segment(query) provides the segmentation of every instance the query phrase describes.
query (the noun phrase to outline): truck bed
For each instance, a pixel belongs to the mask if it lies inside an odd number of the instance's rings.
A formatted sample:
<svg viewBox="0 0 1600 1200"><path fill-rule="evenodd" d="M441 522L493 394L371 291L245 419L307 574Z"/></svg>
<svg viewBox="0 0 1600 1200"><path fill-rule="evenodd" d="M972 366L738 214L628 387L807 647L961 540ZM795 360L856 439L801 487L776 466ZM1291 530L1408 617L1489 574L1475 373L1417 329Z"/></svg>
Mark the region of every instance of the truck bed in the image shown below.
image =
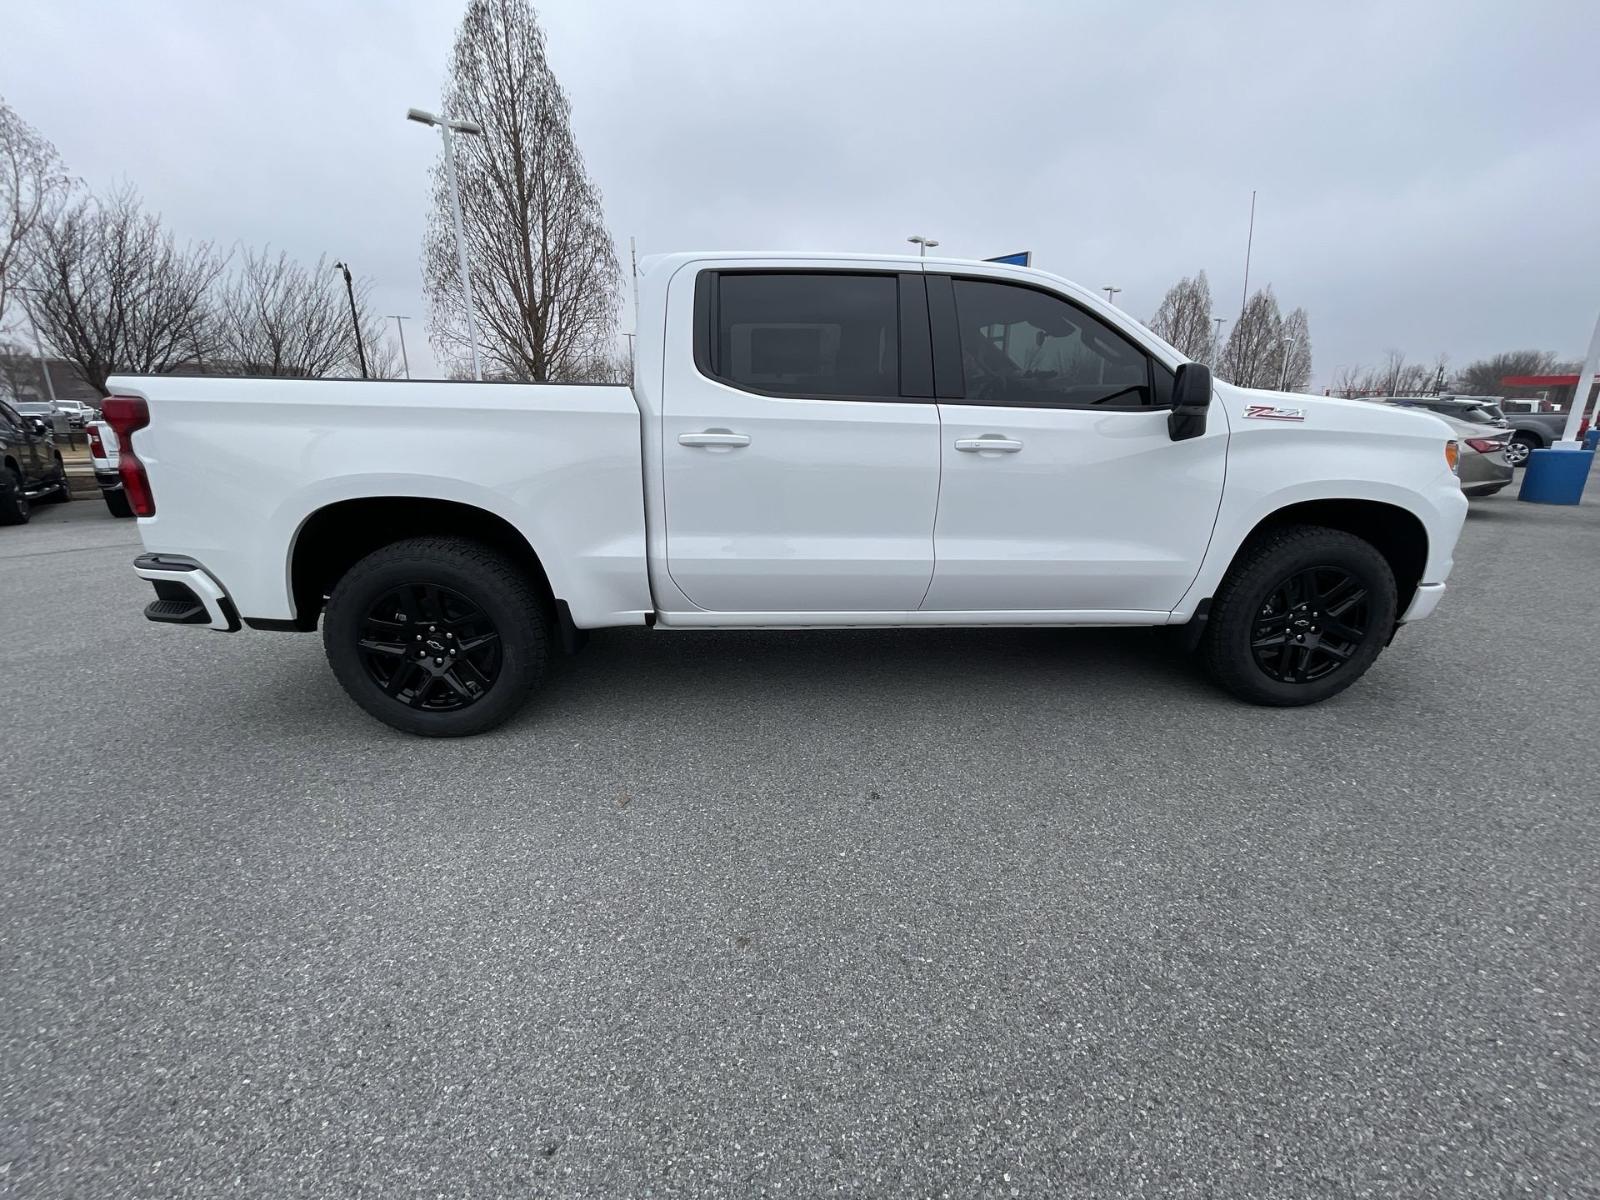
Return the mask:
<svg viewBox="0 0 1600 1200"><path fill-rule="evenodd" d="M140 520L146 550L197 559L223 585L246 620L287 621L297 616L288 577L296 536L312 515L340 502L385 497L422 497L480 508L506 521L539 549L552 587L580 627L642 623L651 606L646 565L639 409L630 390L624 386L118 375L108 382L112 393L145 398L150 422L133 436L155 497L156 515Z"/></svg>

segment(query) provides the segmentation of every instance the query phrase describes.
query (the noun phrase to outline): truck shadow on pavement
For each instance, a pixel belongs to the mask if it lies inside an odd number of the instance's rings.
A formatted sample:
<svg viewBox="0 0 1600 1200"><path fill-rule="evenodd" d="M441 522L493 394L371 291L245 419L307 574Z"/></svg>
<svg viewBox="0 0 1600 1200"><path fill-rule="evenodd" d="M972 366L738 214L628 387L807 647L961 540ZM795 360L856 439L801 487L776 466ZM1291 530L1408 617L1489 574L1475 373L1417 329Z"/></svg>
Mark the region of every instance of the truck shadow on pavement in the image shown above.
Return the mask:
<svg viewBox="0 0 1600 1200"><path fill-rule="evenodd" d="M1149 698L1155 692L1228 701L1209 684L1171 629L926 629L715 632L598 631L577 655L560 660L544 693L516 724L554 706L567 710L591 706L640 705L657 712L663 704L740 709L781 707L788 710L824 703L967 705L1006 696L1076 693L1083 701L1104 704L1116 696Z"/></svg>

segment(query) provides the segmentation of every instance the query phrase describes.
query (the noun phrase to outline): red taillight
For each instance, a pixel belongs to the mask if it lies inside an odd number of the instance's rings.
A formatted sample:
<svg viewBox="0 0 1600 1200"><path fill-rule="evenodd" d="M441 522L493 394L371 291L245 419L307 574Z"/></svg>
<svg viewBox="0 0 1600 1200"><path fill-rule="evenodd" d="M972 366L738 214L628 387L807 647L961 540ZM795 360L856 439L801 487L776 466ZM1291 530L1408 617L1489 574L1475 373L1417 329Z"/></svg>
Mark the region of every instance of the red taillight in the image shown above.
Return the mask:
<svg viewBox="0 0 1600 1200"><path fill-rule="evenodd" d="M1503 451L1505 447L1505 441L1497 439L1467 438L1464 443L1482 455Z"/></svg>
<svg viewBox="0 0 1600 1200"><path fill-rule="evenodd" d="M115 432L119 443L119 472L125 495L134 514L140 517L152 516L155 512L155 504L144 465L139 459L132 442L132 433L149 425L149 415L147 403L142 397L110 396L103 403L102 416Z"/></svg>
<svg viewBox="0 0 1600 1200"><path fill-rule="evenodd" d="M93 457L103 459L107 457L104 447L102 436L96 424L91 423L86 430L90 452Z"/></svg>

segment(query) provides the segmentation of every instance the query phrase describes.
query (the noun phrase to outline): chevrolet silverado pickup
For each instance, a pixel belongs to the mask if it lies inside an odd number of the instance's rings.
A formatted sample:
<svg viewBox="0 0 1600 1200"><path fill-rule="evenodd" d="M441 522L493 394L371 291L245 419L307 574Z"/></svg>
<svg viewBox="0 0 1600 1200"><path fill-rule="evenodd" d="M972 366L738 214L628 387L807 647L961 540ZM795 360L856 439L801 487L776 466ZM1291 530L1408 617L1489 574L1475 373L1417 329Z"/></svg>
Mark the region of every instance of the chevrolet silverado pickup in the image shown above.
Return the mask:
<svg viewBox="0 0 1600 1200"><path fill-rule="evenodd" d="M1327 699L1363 675L1402 623L1427 616L1442 598L1465 508L1450 429L1429 413L1228 386L1088 290L1036 269L954 260L763 253L665 255L640 264L635 382L628 386L114 376L103 412L121 447L118 469L145 548L133 568L155 588L149 619L212 628L321 632L330 667L355 703L394 728L434 737L476 733L505 721L539 685L551 654L596 628L649 625L657 631L932 626L1177 626L1220 685L1249 702L1288 707Z"/></svg>

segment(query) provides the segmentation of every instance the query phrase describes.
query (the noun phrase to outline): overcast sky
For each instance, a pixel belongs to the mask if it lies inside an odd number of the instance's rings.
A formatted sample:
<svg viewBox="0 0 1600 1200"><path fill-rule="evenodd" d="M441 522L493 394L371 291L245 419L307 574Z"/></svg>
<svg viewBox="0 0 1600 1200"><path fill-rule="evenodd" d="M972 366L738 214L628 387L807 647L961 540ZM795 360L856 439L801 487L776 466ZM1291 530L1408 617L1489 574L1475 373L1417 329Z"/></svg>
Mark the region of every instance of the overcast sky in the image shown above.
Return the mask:
<svg viewBox="0 0 1600 1200"><path fill-rule="evenodd" d="M939 238L942 252L974 258L1031 248L1036 264L1092 287L1120 285L1119 304L1146 320L1177 277L1207 269L1220 316L1238 313L1250 192L1259 191L1251 280L1309 311L1318 388L1343 365L1374 362L1391 346L1423 359L1445 351L1456 365L1499 350L1533 346L1580 358L1600 305L1600 7L1592 1L1283 4L805 2L693 3L551 0L539 5L552 63L572 101L575 127L624 263L630 234L644 253L684 249L761 248L901 252L911 232ZM436 105L460 9L457 0L218 3L0 0L0 94L55 143L72 171L94 189L129 180L180 236L346 258L374 283L379 312L411 314L412 367L428 367L419 263L437 135L403 119L407 107Z"/></svg>

